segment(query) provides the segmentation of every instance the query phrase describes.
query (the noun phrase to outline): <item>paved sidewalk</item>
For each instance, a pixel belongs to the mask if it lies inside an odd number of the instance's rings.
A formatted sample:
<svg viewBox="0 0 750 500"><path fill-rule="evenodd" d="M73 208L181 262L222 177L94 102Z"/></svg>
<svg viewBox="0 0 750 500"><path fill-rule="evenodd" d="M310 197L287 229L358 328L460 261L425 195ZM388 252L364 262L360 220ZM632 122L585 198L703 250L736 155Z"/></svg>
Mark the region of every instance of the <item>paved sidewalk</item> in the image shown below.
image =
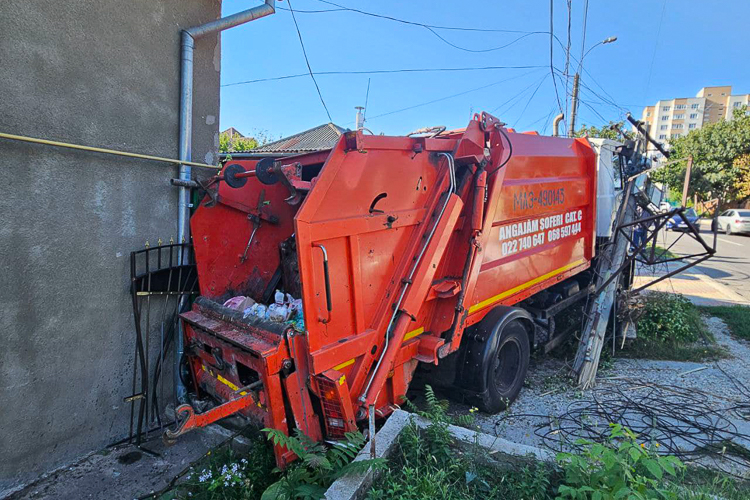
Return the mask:
<svg viewBox="0 0 750 500"><path fill-rule="evenodd" d="M750 302L735 291L704 273L695 267L694 267L662 281L648 288L647 290L676 293L680 293L697 305L706 306L739 305L750 306ZM678 261L656 266L639 266L634 283L634 288L641 286L666 273L670 270L678 269L683 264Z"/></svg>

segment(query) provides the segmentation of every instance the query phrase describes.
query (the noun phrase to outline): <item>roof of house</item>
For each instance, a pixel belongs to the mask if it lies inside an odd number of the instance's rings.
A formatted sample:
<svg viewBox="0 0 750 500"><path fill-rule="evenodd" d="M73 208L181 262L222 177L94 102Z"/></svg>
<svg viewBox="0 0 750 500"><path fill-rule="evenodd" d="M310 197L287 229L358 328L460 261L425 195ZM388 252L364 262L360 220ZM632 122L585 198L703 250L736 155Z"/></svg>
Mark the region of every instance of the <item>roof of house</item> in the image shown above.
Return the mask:
<svg viewBox="0 0 750 500"><path fill-rule="evenodd" d="M222 132L220 133L225 134L226 134L230 136L230 137L239 136L240 138L244 138L245 136L236 129L234 127L230 127Z"/></svg>
<svg viewBox="0 0 750 500"><path fill-rule="evenodd" d="M262 154L268 153L275 154L302 153L325 150L334 147L340 136L348 130L331 123L327 123L276 141L257 147L247 153Z"/></svg>

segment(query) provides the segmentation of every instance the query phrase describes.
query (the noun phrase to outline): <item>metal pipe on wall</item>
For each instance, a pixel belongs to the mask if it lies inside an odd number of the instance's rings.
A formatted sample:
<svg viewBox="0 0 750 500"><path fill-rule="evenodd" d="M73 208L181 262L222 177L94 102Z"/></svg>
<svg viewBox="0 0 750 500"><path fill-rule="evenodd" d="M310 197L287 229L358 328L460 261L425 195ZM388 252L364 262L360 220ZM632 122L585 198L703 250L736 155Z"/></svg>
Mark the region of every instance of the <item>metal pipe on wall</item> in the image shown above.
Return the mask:
<svg viewBox="0 0 750 500"><path fill-rule="evenodd" d="M187 162L191 161L192 135L193 81L193 59L195 44L195 39L207 35L220 32L275 13L274 0L265 0L264 4L252 8L226 17L184 30L181 35L181 70L179 124L179 159ZM188 187L180 187L178 202L178 242L189 242L190 193ZM183 333L180 323L175 348L175 385L178 401L184 401L186 394L186 389L182 382L180 375L180 362L184 349ZM180 164L179 178L184 181L191 181L191 167L187 164Z"/></svg>

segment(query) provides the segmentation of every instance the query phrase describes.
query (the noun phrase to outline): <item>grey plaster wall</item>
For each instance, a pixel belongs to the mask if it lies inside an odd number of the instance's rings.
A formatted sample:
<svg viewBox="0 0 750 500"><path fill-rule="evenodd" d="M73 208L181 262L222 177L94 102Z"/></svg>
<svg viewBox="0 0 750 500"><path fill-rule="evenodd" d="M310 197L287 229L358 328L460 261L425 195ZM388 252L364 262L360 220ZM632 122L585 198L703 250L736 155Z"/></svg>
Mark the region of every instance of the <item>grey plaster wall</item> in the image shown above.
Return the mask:
<svg viewBox="0 0 750 500"><path fill-rule="evenodd" d="M129 287L129 251L143 247L144 242L176 236L177 191L167 182L177 174L175 166L16 142L0 139L0 256L2 260L0 275L0 494L37 476L127 435L130 409L121 399L131 393L134 332ZM220 17L220 0L3 0L0 4L0 131L176 158L178 150L179 30ZM215 162L218 136L220 48L218 35L197 41L193 157L195 161Z"/></svg>

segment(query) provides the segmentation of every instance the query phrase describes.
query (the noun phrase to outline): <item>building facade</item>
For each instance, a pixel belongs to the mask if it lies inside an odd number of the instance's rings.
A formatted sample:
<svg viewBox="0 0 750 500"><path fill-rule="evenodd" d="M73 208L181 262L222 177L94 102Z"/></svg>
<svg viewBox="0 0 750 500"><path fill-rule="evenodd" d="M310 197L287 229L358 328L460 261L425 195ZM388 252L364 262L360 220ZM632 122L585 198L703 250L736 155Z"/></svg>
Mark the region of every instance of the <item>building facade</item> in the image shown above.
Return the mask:
<svg viewBox="0 0 750 500"><path fill-rule="evenodd" d="M694 98L676 98L668 100L660 100L653 106L648 106L644 108L641 119L652 137L661 142L666 142L671 139L685 135L694 130L700 129L707 124L732 119L734 110L750 104L750 94L732 95L732 86L703 87ZM649 145L648 155L657 159L661 156L653 147Z"/></svg>
<svg viewBox="0 0 750 500"><path fill-rule="evenodd" d="M0 312L3 348L0 354L0 498L42 474L129 435L130 405L122 400L133 393L134 322L130 286L129 252L177 235L178 192L169 182L178 173L175 165L0 139L0 174L5 182L0 204ZM0 2L0 132L177 159L180 91L180 31L219 18L222 6L218 0L153 0L136 2L73 0L62 2L7 0ZM192 156L195 161L216 164L218 156L220 37L215 34L196 40Z"/></svg>

